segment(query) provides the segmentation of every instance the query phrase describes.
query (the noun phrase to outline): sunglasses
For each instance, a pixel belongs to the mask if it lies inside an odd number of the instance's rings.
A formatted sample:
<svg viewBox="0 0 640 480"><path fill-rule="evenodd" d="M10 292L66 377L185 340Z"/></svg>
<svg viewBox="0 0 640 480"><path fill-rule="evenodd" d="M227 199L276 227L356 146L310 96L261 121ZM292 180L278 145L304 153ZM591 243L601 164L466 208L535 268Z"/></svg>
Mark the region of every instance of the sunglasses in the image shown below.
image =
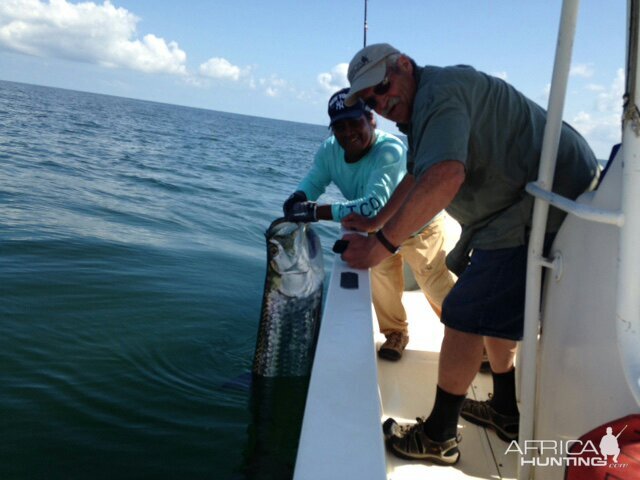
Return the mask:
<svg viewBox="0 0 640 480"><path fill-rule="evenodd" d="M374 96L370 97L364 101L367 106L373 110L374 110L377 104L375 96L380 96L384 95L390 90L391 84L388 75L382 81L373 87L373 92Z"/></svg>

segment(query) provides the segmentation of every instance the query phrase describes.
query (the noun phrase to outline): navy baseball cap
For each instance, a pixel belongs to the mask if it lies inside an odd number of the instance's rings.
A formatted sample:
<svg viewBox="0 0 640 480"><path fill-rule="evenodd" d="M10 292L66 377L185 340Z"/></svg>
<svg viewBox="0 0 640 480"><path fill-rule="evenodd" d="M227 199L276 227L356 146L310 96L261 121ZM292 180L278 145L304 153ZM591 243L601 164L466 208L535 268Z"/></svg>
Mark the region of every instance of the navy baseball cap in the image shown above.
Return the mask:
<svg viewBox="0 0 640 480"><path fill-rule="evenodd" d="M347 106L345 100L349 91L349 88L345 88L333 94L328 103L328 112L330 119L330 126L339 121L346 119L354 119L366 114L371 111L360 98L353 106Z"/></svg>

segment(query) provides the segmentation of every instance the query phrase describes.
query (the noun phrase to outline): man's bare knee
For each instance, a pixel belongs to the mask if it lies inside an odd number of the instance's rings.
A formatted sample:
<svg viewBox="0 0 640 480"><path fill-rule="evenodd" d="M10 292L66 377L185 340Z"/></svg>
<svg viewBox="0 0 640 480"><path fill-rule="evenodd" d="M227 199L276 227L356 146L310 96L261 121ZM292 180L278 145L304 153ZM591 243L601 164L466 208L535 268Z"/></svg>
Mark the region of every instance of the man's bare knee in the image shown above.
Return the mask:
<svg viewBox="0 0 640 480"><path fill-rule="evenodd" d="M504 339L493 337L485 337L484 342L491 367L493 372L498 373L504 373L510 371L514 366L515 355L517 348L517 342L513 340Z"/></svg>

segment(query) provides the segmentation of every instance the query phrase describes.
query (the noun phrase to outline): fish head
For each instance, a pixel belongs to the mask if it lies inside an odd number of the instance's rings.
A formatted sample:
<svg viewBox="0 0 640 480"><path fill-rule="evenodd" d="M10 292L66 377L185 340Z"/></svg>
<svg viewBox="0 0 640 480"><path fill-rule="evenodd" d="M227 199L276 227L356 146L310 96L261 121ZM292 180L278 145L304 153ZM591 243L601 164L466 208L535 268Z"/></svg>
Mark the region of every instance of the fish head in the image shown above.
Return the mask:
<svg viewBox="0 0 640 480"><path fill-rule="evenodd" d="M290 297L307 297L321 287L324 276L322 253L319 237L308 223L295 223L282 220L278 220L273 223L265 234L267 239L269 268L278 284L278 290L283 294Z"/></svg>

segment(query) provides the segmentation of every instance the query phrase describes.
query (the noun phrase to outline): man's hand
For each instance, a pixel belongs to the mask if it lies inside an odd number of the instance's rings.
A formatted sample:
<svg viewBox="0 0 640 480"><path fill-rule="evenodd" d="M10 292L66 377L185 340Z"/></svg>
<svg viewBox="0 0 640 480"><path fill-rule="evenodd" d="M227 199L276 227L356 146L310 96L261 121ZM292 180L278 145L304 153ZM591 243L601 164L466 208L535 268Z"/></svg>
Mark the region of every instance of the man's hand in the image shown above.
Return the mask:
<svg viewBox="0 0 640 480"><path fill-rule="evenodd" d="M342 240L349 241L348 246L341 256L342 260L346 262L352 268L364 269L375 266L392 254L379 242L375 236L365 236L358 234L347 234L342 237Z"/></svg>
<svg viewBox="0 0 640 480"><path fill-rule="evenodd" d="M348 230L358 231L363 232L373 232L381 228L377 224L374 217L365 217L361 215L355 213L351 213L342 219L341 223L343 227Z"/></svg>
<svg viewBox="0 0 640 480"><path fill-rule="evenodd" d="M296 191L288 197L288 199L284 202L283 207L283 213L286 218L290 214L292 209L295 204L307 201L307 195L302 191Z"/></svg>
<svg viewBox="0 0 640 480"><path fill-rule="evenodd" d="M318 221L317 212L317 203L313 202L300 202L292 205L285 217L286 221L303 223L316 222Z"/></svg>

